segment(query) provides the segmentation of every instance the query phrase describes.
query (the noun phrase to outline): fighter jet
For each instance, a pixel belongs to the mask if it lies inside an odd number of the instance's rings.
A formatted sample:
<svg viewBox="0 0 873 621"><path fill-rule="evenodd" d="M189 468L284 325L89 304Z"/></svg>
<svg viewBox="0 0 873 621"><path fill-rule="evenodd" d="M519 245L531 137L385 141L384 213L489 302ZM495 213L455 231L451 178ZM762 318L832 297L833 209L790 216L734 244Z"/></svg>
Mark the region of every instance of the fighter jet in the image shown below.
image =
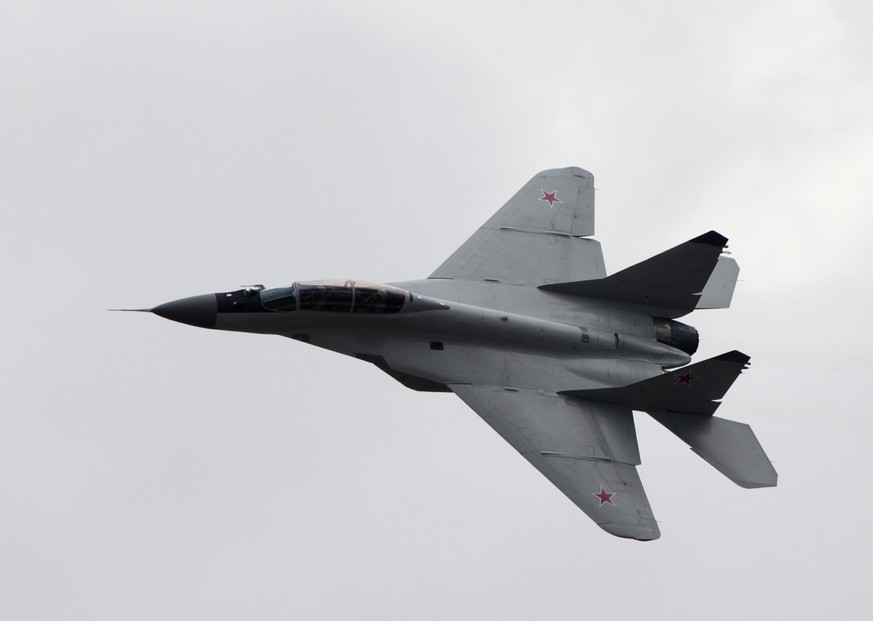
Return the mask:
<svg viewBox="0 0 873 621"><path fill-rule="evenodd" d="M698 347L698 331L676 319L699 309L728 308L740 268L724 253L728 239L712 230L607 277L600 243L594 239L594 182L592 173L573 167L539 172L426 279L384 284L355 280L302 281L270 289L258 284L233 291L194 296L148 309L158 316L202 328L279 335L344 354L372 364L412 390L454 393L607 533L620 537L650 541L661 535L635 466L641 464L632 411L647 412L728 478L745 488L776 486L777 474L749 426L714 416L722 398L751 359L735 350L689 365Z"/></svg>

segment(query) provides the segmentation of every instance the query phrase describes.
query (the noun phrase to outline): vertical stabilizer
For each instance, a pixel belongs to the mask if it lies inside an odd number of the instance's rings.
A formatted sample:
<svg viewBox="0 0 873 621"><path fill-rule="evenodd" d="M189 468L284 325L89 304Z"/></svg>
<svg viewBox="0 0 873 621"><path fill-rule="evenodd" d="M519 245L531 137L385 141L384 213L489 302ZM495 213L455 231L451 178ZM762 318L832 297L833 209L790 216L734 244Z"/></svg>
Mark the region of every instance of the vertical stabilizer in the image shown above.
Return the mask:
<svg viewBox="0 0 873 621"><path fill-rule="evenodd" d="M540 285L540 289L564 294L620 301L648 307L660 316L671 318L679 317L698 308L702 293L720 261L720 256L727 244L727 238L715 231L710 231L605 278Z"/></svg>
<svg viewBox="0 0 873 621"><path fill-rule="evenodd" d="M695 309L710 309L729 308L739 274L739 267L734 259L721 255L703 290L697 303Z"/></svg>

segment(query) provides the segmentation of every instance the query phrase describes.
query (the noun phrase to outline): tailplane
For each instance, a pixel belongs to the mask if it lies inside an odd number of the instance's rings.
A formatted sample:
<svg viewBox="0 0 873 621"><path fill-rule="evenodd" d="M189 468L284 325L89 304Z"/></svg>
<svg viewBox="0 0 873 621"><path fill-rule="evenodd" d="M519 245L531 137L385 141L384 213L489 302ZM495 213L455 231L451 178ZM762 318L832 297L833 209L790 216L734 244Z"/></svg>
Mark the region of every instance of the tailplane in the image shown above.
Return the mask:
<svg viewBox="0 0 873 621"><path fill-rule="evenodd" d="M738 376L748 367L749 357L737 351L732 351L711 359L667 372L662 375L623 387L572 391L565 391L561 394L586 400L626 406L638 411L645 411L689 445L692 450L738 485L748 488L776 486L778 475L749 425L712 416L726 393Z"/></svg>

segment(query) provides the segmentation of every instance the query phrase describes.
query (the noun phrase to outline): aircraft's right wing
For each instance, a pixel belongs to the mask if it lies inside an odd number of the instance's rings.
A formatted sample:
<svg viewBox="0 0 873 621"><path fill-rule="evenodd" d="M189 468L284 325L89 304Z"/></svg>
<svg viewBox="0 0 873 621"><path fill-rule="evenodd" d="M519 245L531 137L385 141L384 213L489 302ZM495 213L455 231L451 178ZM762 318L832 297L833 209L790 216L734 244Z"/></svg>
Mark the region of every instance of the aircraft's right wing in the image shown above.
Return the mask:
<svg viewBox="0 0 873 621"><path fill-rule="evenodd" d="M583 238L594 234L594 197L593 174L580 168L571 167L544 171L537 174L439 267L429 278L471 280L478 281L485 280L532 286L606 277L600 242Z"/></svg>
<svg viewBox="0 0 873 621"><path fill-rule="evenodd" d="M616 536L641 540L657 539L660 534L635 467L640 461L632 414L629 407L591 402L535 390L509 390L499 387L453 384L448 387L454 392L510 444L603 529Z"/></svg>

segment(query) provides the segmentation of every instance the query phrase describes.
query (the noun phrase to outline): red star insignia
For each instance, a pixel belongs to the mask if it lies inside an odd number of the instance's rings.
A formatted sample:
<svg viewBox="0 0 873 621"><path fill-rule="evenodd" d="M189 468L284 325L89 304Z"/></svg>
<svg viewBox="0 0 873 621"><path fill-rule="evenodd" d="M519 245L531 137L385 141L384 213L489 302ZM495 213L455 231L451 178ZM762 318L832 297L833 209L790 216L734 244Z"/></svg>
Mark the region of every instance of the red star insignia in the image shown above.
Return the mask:
<svg viewBox="0 0 873 621"><path fill-rule="evenodd" d="M556 195L558 190L554 190L550 192L547 192L541 188L541 191L544 195L537 200L545 201L549 203L550 209L554 203L563 203L563 201L559 200Z"/></svg>
<svg viewBox="0 0 873 621"><path fill-rule="evenodd" d="M614 506L614 502L612 501L612 497L616 494L610 493L605 491L602 485L601 485L599 493L593 493L591 494L598 498L600 502L599 506L603 506L605 504L609 504Z"/></svg>
<svg viewBox="0 0 873 621"><path fill-rule="evenodd" d="M695 379L689 371L683 375L679 375L678 378L677 384L684 384L690 386L692 381Z"/></svg>

